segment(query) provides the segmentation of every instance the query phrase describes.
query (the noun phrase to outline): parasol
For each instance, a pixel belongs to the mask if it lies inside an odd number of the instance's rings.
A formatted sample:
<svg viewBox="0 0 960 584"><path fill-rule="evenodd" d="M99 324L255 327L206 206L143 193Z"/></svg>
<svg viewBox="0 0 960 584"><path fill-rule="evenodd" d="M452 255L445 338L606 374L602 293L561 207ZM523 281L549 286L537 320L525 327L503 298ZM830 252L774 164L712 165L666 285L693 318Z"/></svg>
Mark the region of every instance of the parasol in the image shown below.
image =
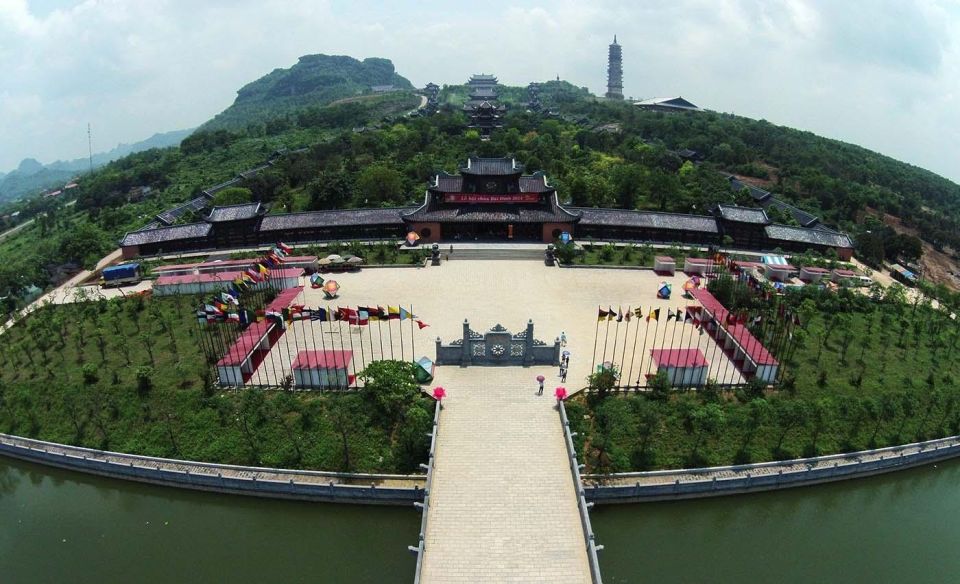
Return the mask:
<svg viewBox="0 0 960 584"><path fill-rule="evenodd" d="M433 396L436 400L441 401L446 396L445 389L441 386L436 386L433 391Z"/></svg>
<svg viewBox="0 0 960 584"><path fill-rule="evenodd" d="M323 285L323 291L327 298L334 298L337 296L340 286L337 281L333 280L327 280Z"/></svg>
<svg viewBox="0 0 960 584"><path fill-rule="evenodd" d="M543 382L545 381L545 377L542 375L538 375L535 379L539 382Z"/></svg>
<svg viewBox="0 0 960 584"><path fill-rule="evenodd" d="M363 258L356 256L351 256L345 260L349 264L351 264L356 265L361 264L364 262Z"/></svg>
<svg viewBox="0 0 960 584"><path fill-rule="evenodd" d="M327 263L334 264L344 263L344 258L337 254L331 254L326 257Z"/></svg>
<svg viewBox="0 0 960 584"><path fill-rule="evenodd" d="M310 276L310 280L311 288L315 288L314 289L322 287L324 283L323 279L319 273L315 273Z"/></svg>
<svg viewBox="0 0 960 584"><path fill-rule="evenodd" d="M555 395L558 401L563 401L567 396L567 390L562 386L558 386L555 390Z"/></svg>

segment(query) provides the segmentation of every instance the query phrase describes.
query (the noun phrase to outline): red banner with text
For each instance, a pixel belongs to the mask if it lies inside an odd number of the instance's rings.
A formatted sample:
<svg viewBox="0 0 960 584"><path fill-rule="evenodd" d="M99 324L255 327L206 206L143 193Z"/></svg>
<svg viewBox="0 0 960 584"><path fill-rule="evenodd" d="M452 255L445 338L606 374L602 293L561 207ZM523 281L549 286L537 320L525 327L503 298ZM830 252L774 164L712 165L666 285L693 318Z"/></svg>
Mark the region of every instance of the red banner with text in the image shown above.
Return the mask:
<svg viewBox="0 0 960 584"><path fill-rule="evenodd" d="M460 194L444 194L444 202L449 203L535 203L539 202L539 195L534 193L504 194L485 194L464 193Z"/></svg>

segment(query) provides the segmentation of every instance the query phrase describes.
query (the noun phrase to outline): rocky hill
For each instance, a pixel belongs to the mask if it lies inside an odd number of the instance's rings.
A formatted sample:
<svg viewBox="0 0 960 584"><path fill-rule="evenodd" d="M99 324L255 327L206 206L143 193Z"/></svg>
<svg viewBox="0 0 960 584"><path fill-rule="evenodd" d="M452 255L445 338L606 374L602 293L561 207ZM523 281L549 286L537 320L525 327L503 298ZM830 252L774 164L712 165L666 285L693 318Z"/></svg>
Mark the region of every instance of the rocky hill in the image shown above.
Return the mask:
<svg viewBox="0 0 960 584"><path fill-rule="evenodd" d="M377 90L386 90L388 85L397 90L412 90L413 86L407 79L396 73L391 60L379 58L367 58L362 61L346 56L334 56L319 54L302 56L295 65L287 69L277 69L240 89L233 104L200 128L204 130L224 129L243 130L251 123L265 122L309 107L322 106L344 98L373 93Z"/></svg>

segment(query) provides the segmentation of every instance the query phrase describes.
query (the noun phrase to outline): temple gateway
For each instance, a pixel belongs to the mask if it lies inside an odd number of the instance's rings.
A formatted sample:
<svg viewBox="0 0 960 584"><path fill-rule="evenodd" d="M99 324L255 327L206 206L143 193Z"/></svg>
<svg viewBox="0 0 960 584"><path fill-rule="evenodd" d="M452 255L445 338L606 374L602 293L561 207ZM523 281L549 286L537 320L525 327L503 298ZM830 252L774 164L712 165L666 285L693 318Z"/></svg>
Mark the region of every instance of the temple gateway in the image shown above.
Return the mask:
<svg viewBox="0 0 960 584"><path fill-rule="evenodd" d="M423 203L414 207L333 210L268 215L259 203L214 207L201 222L178 224L161 214L155 222L139 230L127 233L120 242L124 258L273 244L277 241L307 243L341 240L401 240L411 230L419 234L423 243L442 241L500 241L555 242L565 231L576 239L695 245L720 245L725 239L737 248L791 252L834 250L841 259L849 259L854 245L847 235L821 224L818 218L791 207L799 226L774 223L763 209L718 205L705 215L565 206L561 204L556 191L542 171L524 175L524 166L512 157L490 158L470 157L456 175L440 171L427 186ZM764 198L753 197L763 206Z"/></svg>
<svg viewBox="0 0 960 584"><path fill-rule="evenodd" d="M471 157L459 170L459 176L440 172L428 187L424 204L410 212L402 214L404 221L426 241L453 240L497 240L554 241L565 231L572 233L574 224L580 219L580 215L561 206L555 189L548 184L546 176L540 171L531 175L523 175L524 166L512 158L485 158Z"/></svg>

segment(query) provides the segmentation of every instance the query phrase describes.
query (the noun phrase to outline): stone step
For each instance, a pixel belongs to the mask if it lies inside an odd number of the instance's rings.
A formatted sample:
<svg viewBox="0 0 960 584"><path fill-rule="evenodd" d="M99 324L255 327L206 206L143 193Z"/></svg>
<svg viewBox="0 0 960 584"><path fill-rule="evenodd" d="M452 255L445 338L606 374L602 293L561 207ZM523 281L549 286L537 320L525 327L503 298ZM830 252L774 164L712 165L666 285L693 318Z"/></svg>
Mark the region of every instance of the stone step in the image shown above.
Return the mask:
<svg viewBox="0 0 960 584"><path fill-rule="evenodd" d="M455 249L454 253L442 252L442 257L446 259L447 255L451 261L466 260L531 260L543 262L544 257L544 251L535 249L489 249L485 248L479 249Z"/></svg>

